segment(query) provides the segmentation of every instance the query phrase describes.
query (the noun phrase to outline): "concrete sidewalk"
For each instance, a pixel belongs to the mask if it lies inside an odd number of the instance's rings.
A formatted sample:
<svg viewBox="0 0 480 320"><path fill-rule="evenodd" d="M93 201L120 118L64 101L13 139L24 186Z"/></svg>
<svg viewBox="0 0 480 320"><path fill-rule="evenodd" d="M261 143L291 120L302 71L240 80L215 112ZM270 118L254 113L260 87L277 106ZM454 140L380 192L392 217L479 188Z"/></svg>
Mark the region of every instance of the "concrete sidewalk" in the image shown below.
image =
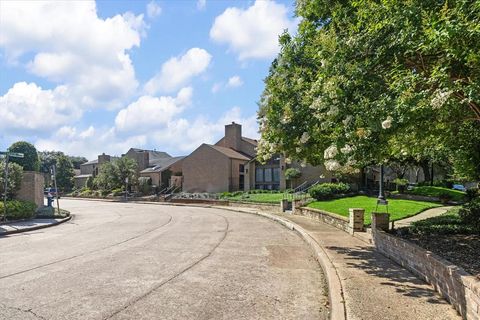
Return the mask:
<svg viewBox="0 0 480 320"><path fill-rule="evenodd" d="M394 224L395 228L406 227L410 226L412 222L414 222L427 219L429 218L438 216L443 214L452 208L454 207L450 206L445 206L443 207L439 207L428 209L416 215L400 220L395 221Z"/></svg>
<svg viewBox="0 0 480 320"><path fill-rule="evenodd" d="M17 233L25 232L45 228L59 224L69 220L73 217L71 215L67 217L60 219L33 219L24 221L10 222L5 223L0 225L0 236Z"/></svg>
<svg viewBox="0 0 480 320"><path fill-rule="evenodd" d="M395 319L424 320L430 319L441 320L461 318L449 303L438 295L431 287L408 271L374 250L372 246L364 241L332 226L301 216L285 214L271 214L292 222L305 230L318 244L325 252L340 279L345 305L346 319L365 320L391 320ZM238 208L229 208L242 212L255 213L256 209Z"/></svg>

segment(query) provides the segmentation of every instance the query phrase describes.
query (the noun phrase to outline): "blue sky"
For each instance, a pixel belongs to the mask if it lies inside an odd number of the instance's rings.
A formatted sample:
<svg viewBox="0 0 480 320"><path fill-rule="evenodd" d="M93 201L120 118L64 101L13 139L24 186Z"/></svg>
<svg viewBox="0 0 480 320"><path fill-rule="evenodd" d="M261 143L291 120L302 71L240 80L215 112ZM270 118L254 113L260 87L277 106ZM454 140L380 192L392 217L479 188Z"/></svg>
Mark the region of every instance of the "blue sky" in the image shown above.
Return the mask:
<svg viewBox="0 0 480 320"><path fill-rule="evenodd" d="M202 143L213 143L222 136L224 125L233 121L243 124L244 136L258 138L256 119L257 102L263 89L263 82L271 62L278 51L277 37L285 28L294 33L298 21L293 17L294 1L222 1L218 0L190 1L2 1L0 3L0 150L5 150L13 141L26 140L35 144L38 150L60 150L72 155L81 155L91 159L101 152L117 155L124 153L131 147L154 149L166 151L173 155L186 155Z"/></svg>

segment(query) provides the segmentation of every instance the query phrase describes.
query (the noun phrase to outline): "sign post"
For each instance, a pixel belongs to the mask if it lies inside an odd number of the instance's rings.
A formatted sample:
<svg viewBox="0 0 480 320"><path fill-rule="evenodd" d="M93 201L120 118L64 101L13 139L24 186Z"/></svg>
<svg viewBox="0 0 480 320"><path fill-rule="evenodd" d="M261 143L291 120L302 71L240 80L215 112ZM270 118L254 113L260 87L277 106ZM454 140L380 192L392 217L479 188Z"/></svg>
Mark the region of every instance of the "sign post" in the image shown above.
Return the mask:
<svg viewBox="0 0 480 320"><path fill-rule="evenodd" d="M56 194L57 206L58 215L60 215L59 197L58 186L57 188L56 173L56 167L54 164L52 167L52 176L54 181L54 185Z"/></svg>
<svg viewBox="0 0 480 320"><path fill-rule="evenodd" d="M9 158L12 157L19 158L23 158L25 154L21 153L7 152L9 151L5 152L0 152L0 155L3 155L5 158L4 179L4 195L3 199L4 205L4 210L3 221L6 222L7 220L7 203L8 183L8 176L9 172L8 168Z"/></svg>

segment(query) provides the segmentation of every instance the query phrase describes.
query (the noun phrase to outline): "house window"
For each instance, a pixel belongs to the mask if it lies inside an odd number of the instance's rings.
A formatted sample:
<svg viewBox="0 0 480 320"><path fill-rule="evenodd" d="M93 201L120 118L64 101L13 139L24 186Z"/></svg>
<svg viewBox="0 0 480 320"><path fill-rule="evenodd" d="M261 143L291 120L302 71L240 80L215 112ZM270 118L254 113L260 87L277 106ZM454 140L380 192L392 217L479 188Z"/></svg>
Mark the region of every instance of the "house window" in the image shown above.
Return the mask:
<svg viewBox="0 0 480 320"><path fill-rule="evenodd" d="M271 182L272 180L272 169L270 168L266 168L265 170L264 168L264 172L265 182ZM270 187L269 190L271 189Z"/></svg>
<svg viewBox="0 0 480 320"><path fill-rule="evenodd" d="M263 173L263 169L261 168L256 168L256 173L255 171L256 175L255 174L256 178L256 182L263 182L264 180Z"/></svg>
<svg viewBox="0 0 480 320"><path fill-rule="evenodd" d="M240 164L239 167L239 172L242 173L244 172L244 168L245 169L243 164Z"/></svg>
<svg viewBox="0 0 480 320"><path fill-rule="evenodd" d="M273 181L276 182L280 182L280 168L273 168Z"/></svg>

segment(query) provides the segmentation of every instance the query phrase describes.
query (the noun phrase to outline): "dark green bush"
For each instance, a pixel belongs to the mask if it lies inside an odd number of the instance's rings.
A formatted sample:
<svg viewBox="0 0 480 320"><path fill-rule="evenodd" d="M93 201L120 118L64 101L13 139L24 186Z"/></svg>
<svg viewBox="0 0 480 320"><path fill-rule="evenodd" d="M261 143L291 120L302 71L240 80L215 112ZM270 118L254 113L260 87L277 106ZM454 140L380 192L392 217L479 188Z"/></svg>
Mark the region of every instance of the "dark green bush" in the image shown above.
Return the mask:
<svg viewBox="0 0 480 320"><path fill-rule="evenodd" d="M309 193L311 197L317 200L325 200L332 199L335 195L348 193L350 189L349 185L344 183L325 183L314 186L310 189Z"/></svg>
<svg viewBox="0 0 480 320"><path fill-rule="evenodd" d="M469 202L475 199L480 197L480 189L476 188L471 188L466 191L466 201Z"/></svg>
<svg viewBox="0 0 480 320"><path fill-rule="evenodd" d="M442 204L446 204L453 199L452 195L448 193L443 192L445 193L440 193L438 197L439 197L439 198L442 203Z"/></svg>
<svg viewBox="0 0 480 320"><path fill-rule="evenodd" d="M7 219L12 220L28 219L33 217L37 208L35 203L28 201L16 200L7 201ZM3 215L4 207L2 201L0 204L0 211Z"/></svg>
<svg viewBox="0 0 480 320"><path fill-rule="evenodd" d="M470 225L475 228L475 229L480 230L480 198L476 198L464 205L459 211L459 215L463 221L465 223Z"/></svg>

